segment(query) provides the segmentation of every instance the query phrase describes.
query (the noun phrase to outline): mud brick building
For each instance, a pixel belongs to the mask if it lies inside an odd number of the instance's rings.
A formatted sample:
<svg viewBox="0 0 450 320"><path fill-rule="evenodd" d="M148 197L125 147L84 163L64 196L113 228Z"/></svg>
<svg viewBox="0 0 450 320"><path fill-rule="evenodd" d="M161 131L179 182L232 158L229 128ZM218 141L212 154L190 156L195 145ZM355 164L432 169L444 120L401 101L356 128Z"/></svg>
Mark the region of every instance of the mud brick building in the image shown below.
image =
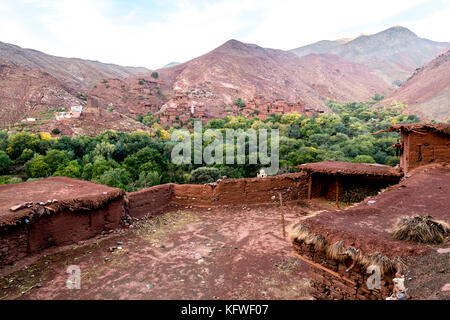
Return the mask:
<svg viewBox="0 0 450 320"><path fill-rule="evenodd" d="M315 198L327 198L325 199L336 201L336 206L339 206L339 201L343 200L346 201L351 200L349 192L359 189L356 191L366 194L372 191L376 192L393 184L398 183L404 174L399 170L386 165L375 164L353 163L337 161L323 161L325 162L311 163L300 165L297 168L308 175L308 200Z"/></svg>
<svg viewBox="0 0 450 320"><path fill-rule="evenodd" d="M417 167L434 163L450 163L450 124L410 124L408 125L401 124L392 126L386 131L396 131L401 133L400 161L400 165L405 172L408 172Z"/></svg>
<svg viewBox="0 0 450 320"><path fill-rule="evenodd" d="M38 181L0 186L0 266L14 262L31 254L35 254L48 247L66 245L90 238L104 231L118 228L123 213L125 192L122 190L75 179L63 177L53 177Z"/></svg>

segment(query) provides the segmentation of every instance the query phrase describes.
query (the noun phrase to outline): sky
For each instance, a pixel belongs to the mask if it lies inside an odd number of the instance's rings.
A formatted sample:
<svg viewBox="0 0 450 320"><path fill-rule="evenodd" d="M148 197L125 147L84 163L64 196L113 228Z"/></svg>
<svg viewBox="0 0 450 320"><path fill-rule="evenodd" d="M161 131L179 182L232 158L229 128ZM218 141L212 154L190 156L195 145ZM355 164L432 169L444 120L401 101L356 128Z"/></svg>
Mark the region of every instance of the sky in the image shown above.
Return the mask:
<svg viewBox="0 0 450 320"><path fill-rule="evenodd" d="M0 41L38 50L53 55L95 60L129 66L139 66L156 69L172 62L184 62L211 51L228 40L233 39L266 47L287 50L322 40L332 40L379 32L390 27L400 25L408 28L419 36L437 41L450 41L450 0L308 0L146 0L0 0Z"/></svg>

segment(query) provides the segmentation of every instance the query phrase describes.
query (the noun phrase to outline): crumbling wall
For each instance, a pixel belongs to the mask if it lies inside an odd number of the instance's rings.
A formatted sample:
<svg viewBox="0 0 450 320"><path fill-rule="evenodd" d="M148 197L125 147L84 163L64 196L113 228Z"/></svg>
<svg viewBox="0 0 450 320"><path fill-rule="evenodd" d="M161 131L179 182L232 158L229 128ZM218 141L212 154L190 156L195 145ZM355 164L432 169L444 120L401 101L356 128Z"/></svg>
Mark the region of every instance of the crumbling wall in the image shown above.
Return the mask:
<svg viewBox="0 0 450 320"><path fill-rule="evenodd" d="M141 217L148 214L157 214L162 212L167 209L172 200L173 196L174 184L163 184L165 185L160 185L127 194L128 202L128 214L134 217Z"/></svg>
<svg viewBox="0 0 450 320"><path fill-rule="evenodd" d="M77 211L63 210L51 215L44 215L40 216L28 223L22 223L15 225L3 226L1 230L0 245L0 266L12 263L30 254L37 253L46 248L53 246L67 245L90 238L102 232L118 228L123 214L124 202L124 198L120 198L112 201L103 207L88 211Z"/></svg>
<svg viewBox="0 0 450 320"><path fill-rule="evenodd" d="M208 184L202 185L197 185L188 184L184 185L173 185L173 193L171 203L177 206L211 206L213 199L213 191L214 187Z"/></svg>
<svg viewBox="0 0 450 320"><path fill-rule="evenodd" d="M225 179L213 184L196 185L188 184L181 185L171 184L166 184L127 194L129 205L128 213L134 217L138 217L148 214L154 214L161 213L170 206L185 206L208 207L218 205L231 205L254 204L278 203L280 192L284 202L306 199L307 193L307 187L306 174L302 173L295 173L276 176L271 176L264 178L230 179Z"/></svg>
<svg viewBox="0 0 450 320"><path fill-rule="evenodd" d="M17 226L5 226L1 227L0 232L0 266L12 263L21 259L27 256L28 252L28 233L26 225L19 225Z"/></svg>
<svg viewBox="0 0 450 320"><path fill-rule="evenodd" d="M310 284L311 290L310 294L317 299L326 300L383 300L392 294L394 285L392 280L394 277L393 271L389 270L381 274L380 289L369 289L367 285L367 281L371 274L367 272L367 267L357 262L351 267L354 261L349 257L336 260L329 258L323 248L319 249L313 244L308 244L308 241L300 241L294 240L293 243L294 250L298 257L310 264Z"/></svg>
<svg viewBox="0 0 450 320"><path fill-rule="evenodd" d="M403 132L402 134L403 148L403 153L401 159L401 165L405 172L407 172L417 167L430 164L431 163L450 163L450 141L447 135L435 132L417 133L412 131L407 133Z"/></svg>

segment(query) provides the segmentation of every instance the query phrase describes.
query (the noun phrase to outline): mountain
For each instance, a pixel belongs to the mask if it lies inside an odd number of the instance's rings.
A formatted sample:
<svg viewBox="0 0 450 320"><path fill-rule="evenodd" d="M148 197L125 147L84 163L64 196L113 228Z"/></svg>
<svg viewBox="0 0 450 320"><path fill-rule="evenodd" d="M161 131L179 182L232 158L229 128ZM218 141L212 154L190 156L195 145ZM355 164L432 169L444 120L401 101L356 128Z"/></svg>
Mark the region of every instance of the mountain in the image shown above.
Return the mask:
<svg viewBox="0 0 450 320"><path fill-rule="evenodd" d="M0 128L7 128L14 132L25 130L31 132L49 132L57 128L63 135L88 135L93 136L109 129L131 132L138 129L147 130L149 129L129 116L131 109L121 109L117 111L112 108L98 108L86 106L85 95L73 95L67 86L48 73L39 70L26 68L12 64L0 62ZM70 111L72 106L84 106L81 117L65 118L61 120L56 119L57 112Z"/></svg>
<svg viewBox="0 0 450 320"><path fill-rule="evenodd" d="M440 53L450 47L450 43L446 42L437 42L419 37L408 29L403 27L393 27L372 35L362 35L350 41L322 41L306 46L290 50L299 56L303 56L312 53L328 53L335 54L346 60L363 64L376 71L378 76L385 80L388 84L401 84L414 72L416 68L420 67L427 63Z"/></svg>
<svg viewBox="0 0 450 320"><path fill-rule="evenodd" d="M327 99L343 101L353 101L364 100L376 93L384 92L388 87L386 83L375 75L373 71L363 65L347 61L335 55L312 54L303 57L299 57L291 52L265 48L252 44L243 43L236 40L230 40L221 46L206 54L187 62L168 68L158 70L160 80L170 84L174 92L187 97L193 105L206 105L214 116L221 116L226 105L231 105L236 99L241 98L245 101L261 95L266 99L271 100L281 99L292 102L302 101L309 107L315 108L324 105Z"/></svg>
<svg viewBox="0 0 450 320"><path fill-rule="evenodd" d="M387 105L394 101L401 101L408 105L407 112L419 115L422 118L428 120L432 119L447 122L450 118L450 49L436 58L422 68L418 69L410 78L406 83L390 95L387 99L382 102Z"/></svg>
<svg viewBox="0 0 450 320"><path fill-rule="evenodd" d="M140 67L126 67L94 61L74 58L66 58L49 55L36 50L22 48L18 46L6 43L0 42L0 60L6 63L13 64L30 69L40 70L49 74L60 81L73 91L83 91L100 82L104 79L115 78L121 79L135 74L149 71L148 69Z"/></svg>
<svg viewBox="0 0 450 320"><path fill-rule="evenodd" d="M179 62L172 62L170 63L169 63L162 67L162 68L166 68L175 66L181 63Z"/></svg>
<svg viewBox="0 0 450 320"><path fill-rule="evenodd" d="M88 92L88 96L97 100L100 106L112 109L122 114L129 115L136 118L140 115L145 115L149 112L154 113L159 110L159 107L166 103L172 95L172 89L166 83L152 77L151 74L139 74L141 75L132 76L125 79L109 79L103 81L91 88Z"/></svg>
<svg viewBox="0 0 450 320"><path fill-rule="evenodd" d="M53 117L54 112L59 109L82 104L82 101L70 93L68 89L58 80L49 74L38 70L31 70L13 64L9 64L0 62L0 126L10 125L20 121L25 118L36 117L44 118Z"/></svg>

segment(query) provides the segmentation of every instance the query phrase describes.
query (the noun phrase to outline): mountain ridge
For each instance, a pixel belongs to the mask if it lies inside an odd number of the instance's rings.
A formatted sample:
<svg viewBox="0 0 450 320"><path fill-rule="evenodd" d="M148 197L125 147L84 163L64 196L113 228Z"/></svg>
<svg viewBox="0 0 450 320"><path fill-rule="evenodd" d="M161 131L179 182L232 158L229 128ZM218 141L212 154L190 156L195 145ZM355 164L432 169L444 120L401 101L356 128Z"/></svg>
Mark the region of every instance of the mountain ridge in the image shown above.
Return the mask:
<svg viewBox="0 0 450 320"><path fill-rule="evenodd" d="M104 79L113 78L124 78L136 74L149 71L149 69L141 67L126 67L108 63L103 63L98 61L75 58L68 58L50 55L34 49L28 49L12 44L0 42L0 60L8 63L13 64L30 69L36 69L50 74L73 90L74 92L85 90Z"/></svg>
<svg viewBox="0 0 450 320"><path fill-rule="evenodd" d="M438 54L450 47L450 42L438 42L418 37L415 33L404 27L396 26L371 35L361 35L350 41L343 43L339 43L335 41L326 42L326 45L320 41L309 45L289 50L299 56L311 53L330 53L335 54L344 59L361 63L371 68L377 72L377 75L384 79L388 84L398 85L404 82L417 67L426 64Z"/></svg>

